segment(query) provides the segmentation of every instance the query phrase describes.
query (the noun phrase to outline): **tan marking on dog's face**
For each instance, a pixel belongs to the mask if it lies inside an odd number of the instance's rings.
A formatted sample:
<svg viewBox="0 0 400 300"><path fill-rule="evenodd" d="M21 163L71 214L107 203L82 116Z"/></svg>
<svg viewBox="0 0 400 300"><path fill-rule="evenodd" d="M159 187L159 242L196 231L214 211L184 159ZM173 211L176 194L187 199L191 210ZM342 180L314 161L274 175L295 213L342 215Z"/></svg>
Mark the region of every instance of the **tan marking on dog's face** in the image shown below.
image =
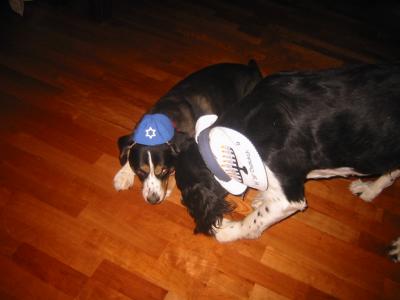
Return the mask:
<svg viewBox="0 0 400 300"><path fill-rule="evenodd" d="M141 165L140 169L147 174L150 172L150 166L146 164L142 165Z"/></svg>
<svg viewBox="0 0 400 300"><path fill-rule="evenodd" d="M158 165L154 168L154 172L156 176L160 176L163 171L164 168L160 165Z"/></svg>

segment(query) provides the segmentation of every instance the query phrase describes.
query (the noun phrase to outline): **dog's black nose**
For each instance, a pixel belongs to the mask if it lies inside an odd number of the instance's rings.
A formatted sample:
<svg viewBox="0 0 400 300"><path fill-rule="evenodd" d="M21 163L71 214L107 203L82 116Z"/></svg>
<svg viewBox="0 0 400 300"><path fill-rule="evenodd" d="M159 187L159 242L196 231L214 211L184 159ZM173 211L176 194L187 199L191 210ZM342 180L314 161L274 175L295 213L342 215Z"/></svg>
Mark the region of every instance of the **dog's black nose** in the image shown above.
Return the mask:
<svg viewBox="0 0 400 300"><path fill-rule="evenodd" d="M152 204L156 204L159 203L160 199L160 198L157 194L153 193L151 194L147 197L147 199L148 203Z"/></svg>

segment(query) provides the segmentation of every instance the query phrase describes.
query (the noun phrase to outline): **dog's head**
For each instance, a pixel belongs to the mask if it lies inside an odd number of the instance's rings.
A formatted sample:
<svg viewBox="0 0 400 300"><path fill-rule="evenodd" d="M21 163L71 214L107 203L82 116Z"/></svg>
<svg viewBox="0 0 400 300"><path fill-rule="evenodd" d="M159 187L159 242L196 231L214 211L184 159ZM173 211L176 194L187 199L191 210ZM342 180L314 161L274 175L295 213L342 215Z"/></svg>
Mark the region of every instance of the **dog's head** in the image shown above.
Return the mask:
<svg viewBox="0 0 400 300"><path fill-rule="evenodd" d="M177 155L184 147L185 142L188 137L186 133L176 132L172 129L167 135L167 137L160 140L154 145L147 145L150 144L146 139L154 134L157 135L164 130L159 127L157 127L156 132L148 131L148 128L155 128L148 125L143 126L139 125L131 135L122 136L118 140L118 147L120 151L119 159L122 166L126 166L123 170L127 167L135 173L133 174L129 171L130 176L137 175L142 183L142 191L143 197L149 204L159 204L166 198L173 188L175 184L175 180L174 176L175 170L175 160Z"/></svg>
<svg viewBox="0 0 400 300"><path fill-rule="evenodd" d="M133 172L139 178L142 183L142 193L145 200L151 204L157 204L162 202L167 195L167 192L171 187L175 170L174 167L174 162L177 154L177 150L172 141L169 143L164 143L159 145L149 146L136 143L135 142L130 134L119 138L118 143L120 151L120 162L123 166L128 163Z"/></svg>

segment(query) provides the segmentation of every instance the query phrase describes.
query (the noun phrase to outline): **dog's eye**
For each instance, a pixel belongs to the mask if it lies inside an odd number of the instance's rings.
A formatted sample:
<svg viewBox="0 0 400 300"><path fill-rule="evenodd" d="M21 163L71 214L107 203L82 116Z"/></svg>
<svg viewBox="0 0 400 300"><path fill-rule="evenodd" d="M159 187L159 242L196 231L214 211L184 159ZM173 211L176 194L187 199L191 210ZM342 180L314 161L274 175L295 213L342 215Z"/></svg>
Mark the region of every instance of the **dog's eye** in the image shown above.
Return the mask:
<svg viewBox="0 0 400 300"><path fill-rule="evenodd" d="M170 169L164 166L165 167L159 166L157 166L154 171L155 175L161 177L165 176L166 175L170 172Z"/></svg>
<svg viewBox="0 0 400 300"><path fill-rule="evenodd" d="M135 172L137 176L138 175L140 177L144 177L148 174L143 170L141 169L137 169Z"/></svg>

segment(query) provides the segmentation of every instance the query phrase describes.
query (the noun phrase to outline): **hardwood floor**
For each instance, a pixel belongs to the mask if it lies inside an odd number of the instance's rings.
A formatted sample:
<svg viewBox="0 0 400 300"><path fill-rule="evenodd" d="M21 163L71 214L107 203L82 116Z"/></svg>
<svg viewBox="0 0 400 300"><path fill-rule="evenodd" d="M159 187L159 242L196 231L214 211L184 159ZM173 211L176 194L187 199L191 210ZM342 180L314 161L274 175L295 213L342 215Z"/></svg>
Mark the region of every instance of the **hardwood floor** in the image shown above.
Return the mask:
<svg viewBox="0 0 400 300"><path fill-rule="evenodd" d="M349 193L349 179L311 181L306 184L308 209L266 231L259 240L219 244L213 238L192 234L193 222L180 202L179 190L160 206L149 206L142 199L137 181L130 191L117 192L113 189L112 178L119 168L116 139L131 130L144 112L175 83L194 70L218 62L246 62L250 58L256 58L265 75L279 70L328 68L350 63L398 60L400 56L398 22L399 6L394 2L379 6L362 2L308 1L244 1L127 1L113 1L112 18L101 23L90 20L75 0L56 5L41 1L26 4L26 15L22 18L11 13L5 3L1 6L0 36L0 299L331 299L400 299L400 264L393 264L385 255L387 245L400 234L400 181L384 191L373 203L366 203ZM237 204L236 215L246 215L250 210L251 194L244 200L230 197Z"/></svg>

